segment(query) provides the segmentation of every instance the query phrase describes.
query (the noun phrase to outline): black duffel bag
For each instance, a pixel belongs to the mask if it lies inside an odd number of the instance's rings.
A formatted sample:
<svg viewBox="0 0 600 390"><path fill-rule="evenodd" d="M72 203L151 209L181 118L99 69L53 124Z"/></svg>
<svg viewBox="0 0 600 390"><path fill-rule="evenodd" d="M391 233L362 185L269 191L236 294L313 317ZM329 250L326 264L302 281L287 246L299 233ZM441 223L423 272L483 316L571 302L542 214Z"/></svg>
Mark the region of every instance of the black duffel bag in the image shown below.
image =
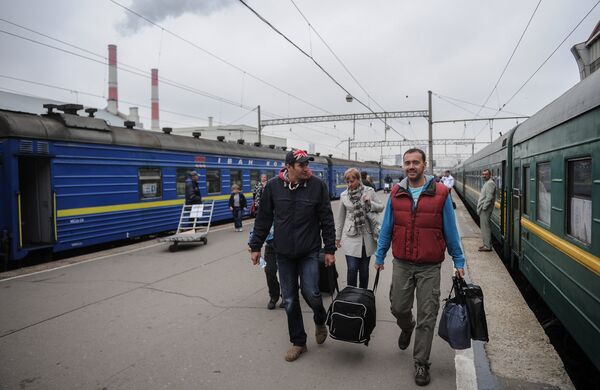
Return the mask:
<svg viewBox="0 0 600 390"><path fill-rule="evenodd" d="M376 276L373 290L349 286L345 287L342 291L338 291L328 310L326 323L328 327L330 336L334 339L354 343L364 343L367 347L370 340L371 334L376 325L376 315L375 294L379 278L379 269ZM329 271L331 284L333 287L333 272Z"/></svg>
<svg viewBox="0 0 600 390"><path fill-rule="evenodd" d="M472 339L486 342L489 341L488 331L484 305L484 299L482 290L479 285L467 284L462 278L459 283L466 304L470 327L470 334Z"/></svg>
<svg viewBox="0 0 600 390"><path fill-rule="evenodd" d="M453 349L458 350L467 349L471 347L470 327L464 293L457 278L453 276L453 284L449 296L445 301L438 329L438 335L446 341ZM451 297L454 290L455 296Z"/></svg>

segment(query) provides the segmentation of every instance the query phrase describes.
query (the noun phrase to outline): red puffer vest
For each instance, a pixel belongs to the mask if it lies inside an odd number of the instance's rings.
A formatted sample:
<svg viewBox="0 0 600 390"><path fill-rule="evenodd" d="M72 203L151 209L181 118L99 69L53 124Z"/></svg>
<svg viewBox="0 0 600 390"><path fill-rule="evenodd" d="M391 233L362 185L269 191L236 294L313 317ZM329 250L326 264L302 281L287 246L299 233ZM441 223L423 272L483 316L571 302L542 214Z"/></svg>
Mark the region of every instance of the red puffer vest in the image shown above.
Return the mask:
<svg viewBox="0 0 600 390"><path fill-rule="evenodd" d="M446 245L443 233L443 208L448 195L448 190L446 186L431 180L418 199L417 207L413 212L413 198L409 191L399 185L395 185L391 193L394 221L392 241L392 251L395 258L418 263L438 263L444 261Z"/></svg>

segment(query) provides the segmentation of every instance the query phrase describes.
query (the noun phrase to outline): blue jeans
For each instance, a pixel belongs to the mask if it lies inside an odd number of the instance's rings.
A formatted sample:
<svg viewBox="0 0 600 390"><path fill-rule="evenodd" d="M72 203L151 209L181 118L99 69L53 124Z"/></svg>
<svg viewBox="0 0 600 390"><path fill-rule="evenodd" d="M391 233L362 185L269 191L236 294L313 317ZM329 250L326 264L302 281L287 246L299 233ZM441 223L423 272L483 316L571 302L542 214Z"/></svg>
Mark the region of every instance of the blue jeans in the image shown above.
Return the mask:
<svg viewBox="0 0 600 390"><path fill-rule="evenodd" d="M316 325L323 325L326 320L326 312L324 308L321 295L318 284L319 280L319 252L316 251L299 258L294 258L279 254L277 254L277 262L282 293L288 321L288 328L291 344L298 346L302 346L306 344L307 336L305 332L298 291L300 287L303 298L313 311L313 318Z"/></svg>
<svg viewBox="0 0 600 390"><path fill-rule="evenodd" d="M237 228L242 228L242 221L243 209L240 207L233 207L233 211L232 212L234 220L234 227Z"/></svg>
<svg viewBox="0 0 600 390"><path fill-rule="evenodd" d="M357 286L357 275L360 274L359 279L359 288L367 288L369 281L369 269L370 257L366 257L364 246L362 256L364 257L357 257L346 255L347 267L347 284L351 286Z"/></svg>

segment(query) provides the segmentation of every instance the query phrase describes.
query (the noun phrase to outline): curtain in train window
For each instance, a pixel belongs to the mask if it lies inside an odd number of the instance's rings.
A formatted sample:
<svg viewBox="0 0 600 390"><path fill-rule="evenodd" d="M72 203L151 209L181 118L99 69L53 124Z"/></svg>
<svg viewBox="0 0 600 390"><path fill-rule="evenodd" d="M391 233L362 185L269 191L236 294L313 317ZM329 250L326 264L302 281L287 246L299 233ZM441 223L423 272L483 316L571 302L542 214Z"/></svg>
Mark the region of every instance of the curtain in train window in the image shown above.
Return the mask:
<svg viewBox="0 0 600 390"><path fill-rule="evenodd" d="M240 189L243 189L242 175L242 170L240 169L231 169L230 172L230 186L232 186L236 183L238 185Z"/></svg>
<svg viewBox="0 0 600 390"><path fill-rule="evenodd" d="M177 196L185 196L185 181L189 175L189 172L193 171L192 170L187 168L177 168L176 171L176 192Z"/></svg>
<svg viewBox="0 0 600 390"><path fill-rule="evenodd" d="M583 158L585 159L568 160L568 168L567 205L568 209L567 220L568 224L567 229L568 234L587 244L591 244L592 216L592 158Z"/></svg>
<svg viewBox="0 0 600 390"><path fill-rule="evenodd" d="M537 172L536 176L537 184L537 220L550 225L551 219L551 175L550 162L545 163L539 163L537 166Z"/></svg>
<svg viewBox="0 0 600 390"><path fill-rule="evenodd" d="M139 191L140 199L145 199L160 198L162 195L162 185L161 168L140 168L138 172L139 186Z"/></svg>
<svg viewBox="0 0 600 390"><path fill-rule="evenodd" d="M219 169L207 169L206 172L207 194L221 194L221 174Z"/></svg>

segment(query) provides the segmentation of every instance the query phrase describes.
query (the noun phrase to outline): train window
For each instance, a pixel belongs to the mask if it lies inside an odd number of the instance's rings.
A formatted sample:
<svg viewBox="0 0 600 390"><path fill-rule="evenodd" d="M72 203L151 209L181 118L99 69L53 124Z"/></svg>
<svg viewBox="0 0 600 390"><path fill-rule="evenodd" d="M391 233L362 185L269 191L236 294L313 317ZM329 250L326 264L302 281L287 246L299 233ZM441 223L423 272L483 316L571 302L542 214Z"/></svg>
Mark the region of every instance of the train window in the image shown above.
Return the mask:
<svg viewBox="0 0 600 390"><path fill-rule="evenodd" d="M270 171L266 171L267 179L269 180L274 177L274 172L269 170Z"/></svg>
<svg viewBox="0 0 600 390"><path fill-rule="evenodd" d="M567 220L567 230L568 234L581 241L587 244L591 244L592 216L592 158L583 158L585 159L568 160L567 195L567 205L568 209Z"/></svg>
<svg viewBox="0 0 600 390"><path fill-rule="evenodd" d="M529 178L530 168L529 166L524 166L523 169L523 183L522 187L523 193L523 200L524 204L522 210L523 214L528 215L529 215L528 209L529 211L530 197L530 182Z"/></svg>
<svg viewBox="0 0 600 390"><path fill-rule="evenodd" d="M206 172L207 194L214 194L221 193L221 174L219 169L207 169Z"/></svg>
<svg viewBox="0 0 600 390"><path fill-rule="evenodd" d="M261 175L259 170L250 170L250 184L252 191L260 181L260 177Z"/></svg>
<svg viewBox="0 0 600 390"><path fill-rule="evenodd" d="M185 180L186 180L191 169L185 168L177 168L176 171L176 195L179 196L185 196Z"/></svg>
<svg viewBox="0 0 600 390"><path fill-rule="evenodd" d="M239 189L243 189L242 170L240 169L230 169L230 186L232 186L236 184L241 188Z"/></svg>
<svg viewBox="0 0 600 390"><path fill-rule="evenodd" d="M514 170L514 174L513 187L519 189L520 191L521 187L520 174L520 169L519 167L515 167Z"/></svg>
<svg viewBox="0 0 600 390"><path fill-rule="evenodd" d="M537 200L536 204L537 208L537 220L550 225L551 219L551 175L550 162L540 163L537 166L537 172L536 176L537 184Z"/></svg>
<svg viewBox="0 0 600 390"><path fill-rule="evenodd" d="M139 191L140 199L145 199L160 198L162 195L162 177L160 168L140 168L138 172L139 186Z"/></svg>
<svg viewBox="0 0 600 390"><path fill-rule="evenodd" d="M339 185L345 185L346 183L345 184L344 172L341 171L337 173L336 178L336 184Z"/></svg>

